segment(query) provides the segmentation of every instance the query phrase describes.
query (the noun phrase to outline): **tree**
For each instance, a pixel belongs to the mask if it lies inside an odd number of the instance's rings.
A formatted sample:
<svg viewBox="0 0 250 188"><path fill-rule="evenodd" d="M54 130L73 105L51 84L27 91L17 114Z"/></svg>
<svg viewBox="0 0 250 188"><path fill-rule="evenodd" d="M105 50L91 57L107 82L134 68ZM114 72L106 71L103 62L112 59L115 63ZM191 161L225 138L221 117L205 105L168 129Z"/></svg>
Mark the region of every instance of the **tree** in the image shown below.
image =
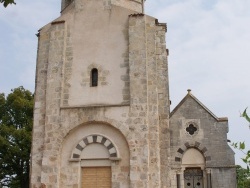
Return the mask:
<svg viewBox="0 0 250 188"><path fill-rule="evenodd" d="M238 164L236 168L237 180L237 188L249 188L250 186L250 175L248 171L246 171L248 170L243 168L239 165Z"/></svg>
<svg viewBox="0 0 250 188"><path fill-rule="evenodd" d="M0 3L3 3L3 5L5 8L10 4L16 4L14 0L0 0Z"/></svg>
<svg viewBox="0 0 250 188"><path fill-rule="evenodd" d="M3 92L0 96L0 170L0 187L21 188L29 188L29 171L31 144L31 137L33 113L33 96L30 91L26 90L22 87L18 87L11 92L6 98Z"/></svg>
<svg viewBox="0 0 250 188"><path fill-rule="evenodd" d="M246 152L245 148L245 144L244 142L239 144L243 144L243 147L241 147L241 150L244 152L245 156L242 160L247 164L247 168L249 173L250 173L249 169L250 170L249 166L250 168L250 150L247 150ZM244 118L250 123L250 118L247 113L247 107L242 114L241 116Z"/></svg>
<svg viewBox="0 0 250 188"><path fill-rule="evenodd" d="M242 142L237 142L232 144L233 147L239 150L244 153L244 157L242 158L243 162L247 165L247 170L250 175L250 150L247 150L245 146L245 142L244 141ZM247 113L247 107L241 115L241 117L242 117L247 120L250 124L250 118Z"/></svg>

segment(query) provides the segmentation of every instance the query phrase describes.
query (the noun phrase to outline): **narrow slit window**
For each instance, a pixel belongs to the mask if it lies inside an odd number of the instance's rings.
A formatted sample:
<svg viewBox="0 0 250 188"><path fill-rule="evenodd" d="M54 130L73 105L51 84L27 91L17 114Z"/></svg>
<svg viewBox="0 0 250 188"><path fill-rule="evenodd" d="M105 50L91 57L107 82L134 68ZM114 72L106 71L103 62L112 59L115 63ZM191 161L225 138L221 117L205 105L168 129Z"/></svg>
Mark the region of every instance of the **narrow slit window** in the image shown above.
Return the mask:
<svg viewBox="0 0 250 188"><path fill-rule="evenodd" d="M98 86L98 70L95 68L91 70L91 86L94 87Z"/></svg>

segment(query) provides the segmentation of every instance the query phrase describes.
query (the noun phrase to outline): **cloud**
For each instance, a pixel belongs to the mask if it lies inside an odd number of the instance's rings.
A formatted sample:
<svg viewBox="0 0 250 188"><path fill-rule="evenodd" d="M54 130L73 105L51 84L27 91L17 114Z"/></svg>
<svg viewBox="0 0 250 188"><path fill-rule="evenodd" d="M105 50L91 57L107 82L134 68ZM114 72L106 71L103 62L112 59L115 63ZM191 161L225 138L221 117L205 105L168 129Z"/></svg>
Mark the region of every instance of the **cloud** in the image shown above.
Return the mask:
<svg viewBox="0 0 250 188"><path fill-rule="evenodd" d="M6 9L2 7L0 9L0 24L2 29L0 29L0 51L0 63L1 67L0 72L0 92L9 93L11 88L17 87L21 85L25 86L26 89L34 90L34 76L36 59L37 45L37 38L35 35L40 28L54 19L59 16L60 10L60 0L55 0L33 1L24 0L22 1L18 1L16 6L10 6Z"/></svg>
<svg viewBox="0 0 250 188"><path fill-rule="evenodd" d="M169 63L170 94L172 102L172 109L186 94L186 89L192 89L193 94L218 116L228 116L230 124L229 138L233 140L242 140L243 137L250 144L249 132L244 123L239 117L239 111L250 105L249 71L250 67L250 29L249 25L250 21L250 1L246 0L203 0L148 0L145 5L146 13L159 19L160 22L165 22L168 24L167 41L167 45L170 50ZM11 6L6 9L2 7L0 9L0 67L0 92L10 93L10 88L14 88L21 85L33 91L34 87L34 78L37 44L37 39L35 35L40 28L54 19L59 16L60 8L60 0L55 0L33 1L23 0L17 2L17 6Z"/></svg>
<svg viewBox="0 0 250 188"><path fill-rule="evenodd" d="M51 18L55 19L59 15L60 1L56 0L32 1L25 0L17 2L17 5L8 7L6 9L2 7L0 9L0 21L5 23L17 31L21 32L25 32L25 29L30 28L36 28L38 29L45 24L49 23L51 20L52 22Z"/></svg>
<svg viewBox="0 0 250 188"><path fill-rule="evenodd" d="M206 90L211 90L216 83L221 82L223 83L217 85L225 85L225 81L229 80L233 87L240 84L245 85L244 81L240 83L235 78L247 76L247 70L243 67L249 67L250 53L249 55L250 46L249 42L250 36L250 28L245 26L247 22L249 22L250 17L247 9L244 9L249 3L244 1L247 5L235 6L233 1L219 1L209 10L203 8L202 1L186 1L184 2L180 2L164 8L156 14L156 17L160 17L164 22L163 17L168 23L168 28L167 39L170 50L169 64L172 69L170 73L173 77L177 79L183 76L185 80L189 78L194 84L197 77L203 81L202 85L207 84L211 87ZM234 71L240 71L242 74L238 74ZM178 75L173 73L178 71ZM215 83L211 86L210 82Z"/></svg>
<svg viewBox="0 0 250 188"><path fill-rule="evenodd" d="M169 1L165 3L159 0L160 6L157 5L158 1L148 2L150 5L147 10L149 14L159 19L160 22L167 22L168 26L168 31L166 35L167 45L170 50L169 62L170 96L173 104L171 108L175 107L178 103L186 94L186 89L191 88L194 95L218 116L228 116L230 124L230 131L228 136L231 140L238 141L245 139L250 149L250 140L248 127L239 116L239 111L250 105L249 95L250 96L249 78L250 62L250 29L249 25L250 21L250 1L242 0L236 2L232 0L215 0L211 1L199 0L190 0L188 1L180 0L178 1ZM243 164L239 159L241 155L237 152L237 163Z"/></svg>

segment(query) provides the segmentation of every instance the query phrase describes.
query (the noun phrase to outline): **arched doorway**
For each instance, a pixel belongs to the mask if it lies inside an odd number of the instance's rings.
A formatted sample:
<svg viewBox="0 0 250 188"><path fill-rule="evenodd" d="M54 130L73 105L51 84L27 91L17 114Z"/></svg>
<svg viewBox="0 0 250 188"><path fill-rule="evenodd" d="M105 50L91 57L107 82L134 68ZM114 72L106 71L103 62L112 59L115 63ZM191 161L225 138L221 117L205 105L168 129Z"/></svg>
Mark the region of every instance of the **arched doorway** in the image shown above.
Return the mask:
<svg viewBox="0 0 250 188"><path fill-rule="evenodd" d="M204 188L204 173L205 161L204 157L198 150L194 148L189 148L184 154L182 160L183 179L184 181L184 188Z"/></svg>
<svg viewBox="0 0 250 188"><path fill-rule="evenodd" d="M111 182L111 176L112 172L111 167L111 163L109 149L111 146L116 153L116 150L113 145L109 140L104 137L95 135L96 136L90 136L88 137L96 138L96 139L97 140L92 139L93 142L88 144L86 147L82 147L82 151L80 156L81 162L81 188L110 188L112 187ZM107 141L108 144L104 145ZM101 140L107 140L104 142ZM98 141L97 137L98 138L100 138Z"/></svg>
<svg viewBox="0 0 250 188"><path fill-rule="evenodd" d="M110 125L96 122L88 124L80 125L68 134L63 144L61 157L60 170L60 187L95 188L110 188L118 185L121 187L129 187L130 180L129 179L129 169L130 164L129 157L129 150L127 142L125 138L121 133L121 132Z"/></svg>
<svg viewBox="0 0 250 188"><path fill-rule="evenodd" d="M112 188L111 177L112 173L111 166L112 162L111 158L113 157L113 160L118 157L117 149L111 140L102 135L98 135L94 134L95 135L90 135L80 140L80 141L73 150L71 157L73 161L77 159L81 161L81 188Z"/></svg>

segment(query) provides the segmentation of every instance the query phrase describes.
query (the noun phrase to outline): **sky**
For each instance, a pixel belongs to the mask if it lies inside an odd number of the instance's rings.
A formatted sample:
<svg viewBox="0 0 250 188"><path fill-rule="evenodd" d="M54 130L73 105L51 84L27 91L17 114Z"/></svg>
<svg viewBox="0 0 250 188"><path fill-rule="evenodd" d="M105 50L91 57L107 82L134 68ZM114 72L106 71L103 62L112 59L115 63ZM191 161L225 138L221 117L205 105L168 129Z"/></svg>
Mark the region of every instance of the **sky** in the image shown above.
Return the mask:
<svg viewBox="0 0 250 188"><path fill-rule="evenodd" d="M250 115L250 76L249 72L250 68L250 0L147 0L145 4L145 13L156 18L163 23L167 23L168 29L166 36L167 47L170 53L168 60L169 66L170 94L170 98L172 102L171 110L177 105L187 93L187 89L191 89L194 96L195 96L218 117L228 117L229 121L229 130L228 137L232 142L241 141L245 141L248 148L250 149L250 136L249 124L242 118L240 118L240 114L247 106ZM12 5L7 8L0 7L0 93L9 94L13 88L21 86L33 92L35 85L35 75L37 44L37 39L36 34L41 27L55 19L60 15L60 0L16 0L17 5ZM243 155L239 152L235 150L236 154L236 163L244 166L240 159Z"/></svg>

